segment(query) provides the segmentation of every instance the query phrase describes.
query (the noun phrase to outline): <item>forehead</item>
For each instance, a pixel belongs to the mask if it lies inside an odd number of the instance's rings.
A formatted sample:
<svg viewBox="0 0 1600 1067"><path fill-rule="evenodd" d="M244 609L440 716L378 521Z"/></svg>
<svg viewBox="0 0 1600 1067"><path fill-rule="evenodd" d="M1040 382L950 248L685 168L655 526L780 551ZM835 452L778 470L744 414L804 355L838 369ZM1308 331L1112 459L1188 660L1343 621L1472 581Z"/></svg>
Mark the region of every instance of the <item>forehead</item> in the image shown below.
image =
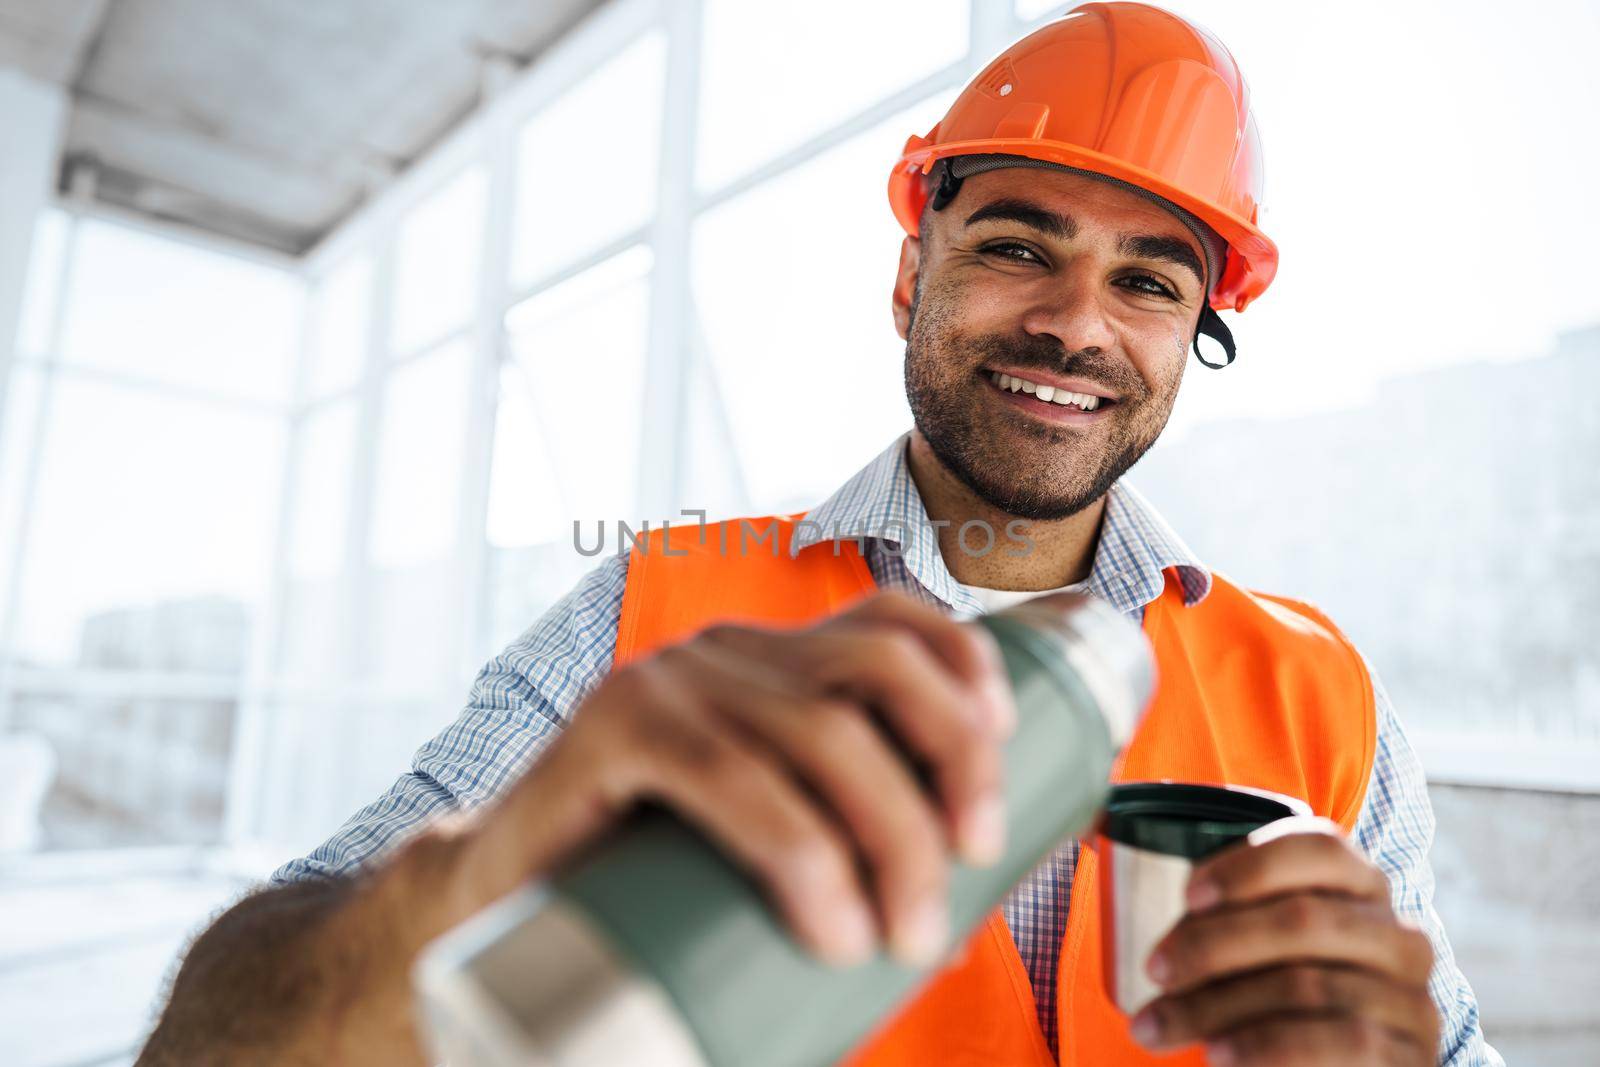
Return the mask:
<svg viewBox="0 0 1600 1067"><path fill-rule="evenodd" d="M1137 231L1142 233L1175 237L1193 246L1195 237L1175 215L1128 189L1071 172L1022 167L1007 167L975 174L965 179L957 195L943 211L933 213L935 218L944 217L939 225L959 225L972 211L990 201L1008 198L1026 199L1045 209L1070 216L1086 235L1101 231L1108 233Z"/></svg>

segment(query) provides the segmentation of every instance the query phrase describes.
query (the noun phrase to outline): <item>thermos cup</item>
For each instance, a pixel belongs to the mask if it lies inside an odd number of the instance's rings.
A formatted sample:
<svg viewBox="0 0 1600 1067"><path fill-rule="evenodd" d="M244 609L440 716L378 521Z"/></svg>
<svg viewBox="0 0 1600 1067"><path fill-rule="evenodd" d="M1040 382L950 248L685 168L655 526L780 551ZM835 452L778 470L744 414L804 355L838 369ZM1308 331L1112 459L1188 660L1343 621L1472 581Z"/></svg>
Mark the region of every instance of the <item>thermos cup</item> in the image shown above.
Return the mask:
<svg viewBox="0 0 1600 1067"><path fill-rule="evenodd" d="M753 882L687 825L663 810L645 807L545 884L519 890L437 940L420 957L413 974L425 1031L437 1055L454 1067L564 1067L648 1065L652 1067L815 1067L836 1062L935 972L907 967L882 954L856 967L832 967L810 956L780 925ZM1007 852L994 867L954 866L949 889L951 928L963 941L1013 887L1062 841L1089 828L1106 797L1109 766L1145 707L1154 680L1151 654L1140 629L1102 601L1055 593L974 620L997 638L1019 713L1019 726L1004 750Z"/></svg>
<svg viewBox="0 0 1600 1067"><path fill-rule="evenodd" d="M1113 786L1100 821L1096 844L1099 860L1104 976L1108 997L1131 1016L1160 995L1161 989L1146 975L1145 964L1154 948L1186 912L1186 885L1195 864L1268 823L1291 816L1311 814L1308 806L1298 799L1257 789L1164 782L1136 782Z"/></svg>

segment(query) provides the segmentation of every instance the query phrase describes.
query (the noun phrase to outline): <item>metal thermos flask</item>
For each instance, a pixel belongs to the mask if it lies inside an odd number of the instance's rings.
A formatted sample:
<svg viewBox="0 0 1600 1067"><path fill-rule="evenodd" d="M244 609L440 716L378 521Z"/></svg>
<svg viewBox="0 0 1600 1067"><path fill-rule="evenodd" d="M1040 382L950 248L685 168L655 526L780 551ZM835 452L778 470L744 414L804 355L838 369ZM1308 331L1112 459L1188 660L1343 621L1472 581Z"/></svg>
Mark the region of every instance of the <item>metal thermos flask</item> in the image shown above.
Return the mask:
<svg viewBox="0 0 1600 1067"><path fill-rule="evenodd" d="M436 940L421 954L413 974L423 1027L435 1053L453 1067L753 1067L818 1067L836 1062L937 971L907 967L883 954L848 969L824 964L791 938L752 881L699 834L662 809L643 808L553 878L517 891ZM960 944L1022 878L1066 839L1092 825L1108 793L1108 771L1143 710L1153 685L1152 654L1139 628L1101 600L1056 593L968 622L988 628L1001 649L1020 719L1004 751L1007 852L990 868L954 865L949 888L951 927Z"/></svg>

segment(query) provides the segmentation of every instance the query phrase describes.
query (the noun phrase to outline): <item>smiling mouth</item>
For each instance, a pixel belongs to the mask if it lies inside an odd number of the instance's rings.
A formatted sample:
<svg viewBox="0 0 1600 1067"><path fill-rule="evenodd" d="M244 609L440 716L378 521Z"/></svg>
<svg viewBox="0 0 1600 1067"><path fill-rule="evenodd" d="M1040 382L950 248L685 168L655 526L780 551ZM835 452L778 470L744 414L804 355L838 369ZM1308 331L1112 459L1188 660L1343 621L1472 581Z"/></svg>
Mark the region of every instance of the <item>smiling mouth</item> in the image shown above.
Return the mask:
<svg viewBox="0 0 1600 1067"><path fill-rule="evenodd" d="M983 374L993 386L1004 392L1032 397L1034 401L1062 408L1070 412L1090 413L1104 410L1116 404L1116 400L1088 393L1074 392L1004 373L985 370Z"/></svg>

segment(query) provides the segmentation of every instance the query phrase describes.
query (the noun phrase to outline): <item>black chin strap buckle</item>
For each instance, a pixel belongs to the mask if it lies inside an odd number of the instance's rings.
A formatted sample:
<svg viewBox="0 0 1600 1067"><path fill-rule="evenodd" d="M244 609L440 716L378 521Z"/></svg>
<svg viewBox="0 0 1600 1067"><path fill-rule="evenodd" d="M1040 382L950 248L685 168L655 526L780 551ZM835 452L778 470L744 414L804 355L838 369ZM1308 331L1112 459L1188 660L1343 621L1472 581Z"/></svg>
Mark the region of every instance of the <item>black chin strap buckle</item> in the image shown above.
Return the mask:
<svg viewBox="0 0 1600 1067"><path fill-rule="evenodd" d="M1216 311L1207 304L1202 308L1193 345L1193 350L1198 360L1205 366L1213 370L1221 369L1231 364L1236 356L1236 344L1229 328L1220 318ZM1219 363L1208 360L1201 350L1198 342L1201 335L1207 336L1219 343L1226 355L1225 361Z"/></svg>
<svg viewBox="0 0 1600 1067"><path fill-rule="evenodd" d="M949 160L942 160L938 165L938 181L930 200L930 207L936 211L943 209L957 194L963 180L952 175L952 167Z"/></svg>

